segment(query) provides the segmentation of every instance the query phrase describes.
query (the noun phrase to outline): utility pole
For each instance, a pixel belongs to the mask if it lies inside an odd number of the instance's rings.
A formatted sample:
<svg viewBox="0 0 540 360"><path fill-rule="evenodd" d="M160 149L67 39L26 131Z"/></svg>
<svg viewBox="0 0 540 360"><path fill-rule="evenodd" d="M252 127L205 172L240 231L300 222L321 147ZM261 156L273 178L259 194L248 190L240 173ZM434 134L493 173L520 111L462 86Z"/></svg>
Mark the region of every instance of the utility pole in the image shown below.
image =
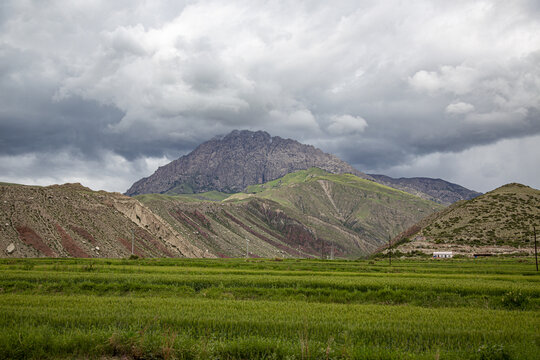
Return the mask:
<svg viewBox="0 0 540 360"><path fill-rule="evenodd" d="M249 258L249 240L250 239L246 238L246 259Z"/></svg>
<svg viewBox="0 0 540 360"><path fill-rule="evenodd" d="M134 255L134 240L135 236L134 234L134 230L132 230L132 235L131 250L131 255Z"/></svg>
<svg viewBox="0 0 540 360"><path fill-rule="evenodd" d="M391 266L391 237L389 234L388 246L389 262L389 266Z"/></svg>
<svg viewBox="0 0 540 360"><path fill-rule="evenodd" d="M323 260L323 253L324 241L321 237L320 241L321 239L321 250L320 259ZM318 239L316 229L313 229L313 233L314 241L317 241Z"/></svg>
<svg viewBox="0 0 540 360"><path fill-rule="evenodd" d="M332 242L331 249L330 260L334 260L334 245Z"/></svg>
<svg viewBox="0 0 540 360"><path fill-rule="evenodd" d="M537 246L536 232L535 227L534 225L533 227L534 240L535 248L535 253L536 269L537 273L539 271L538 264Z"/></svg>

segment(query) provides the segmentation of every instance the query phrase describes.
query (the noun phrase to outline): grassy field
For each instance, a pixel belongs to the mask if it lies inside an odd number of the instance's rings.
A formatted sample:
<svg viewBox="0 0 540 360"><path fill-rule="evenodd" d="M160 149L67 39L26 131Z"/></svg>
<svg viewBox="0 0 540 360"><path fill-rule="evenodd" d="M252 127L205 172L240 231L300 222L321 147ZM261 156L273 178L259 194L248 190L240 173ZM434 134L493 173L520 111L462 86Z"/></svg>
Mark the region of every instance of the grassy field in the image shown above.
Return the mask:
<svg viewBox="0 0 540 360"><path fill-rule="evenodd" d="M537 359L540 352L540 277L534 270L532 259L494 259L434 261L395 260L391 268L386 261L343 261L239 259L109 260L53 259L0 260L0 358L55 358L214 359Z"/></svg>

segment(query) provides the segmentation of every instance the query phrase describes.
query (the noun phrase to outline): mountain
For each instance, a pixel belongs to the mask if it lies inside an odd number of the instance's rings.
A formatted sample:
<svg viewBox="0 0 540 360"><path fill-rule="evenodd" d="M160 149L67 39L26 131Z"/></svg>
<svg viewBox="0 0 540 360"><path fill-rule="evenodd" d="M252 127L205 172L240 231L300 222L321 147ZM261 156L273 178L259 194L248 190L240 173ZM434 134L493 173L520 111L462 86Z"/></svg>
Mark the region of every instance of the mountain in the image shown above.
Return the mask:
<svg viewBox="0 0 540 360"><path fill-rule="evenodd" d="M201 193L212 191L231 193L242 191L248 186L271 181L295 171L316 167L335 174L353 174L361 178L372 180L384 185L398 189L431 201L446 205L462 200L470 199L481 194L439 179L421 178L405 178L395 179L382 175L367 175L355 169L349 164L310 145L305 145L294 140L271 136L263 131L254 132L245 130L241 131L236 130L225 136L216 137L200 145L190 153L160 168L152 175L135 182L125 194L131 196L148 193L179 194Z"/></svg>
<svg viewBox="0 0 540 360"><path fill-rule="evenodd" d="M305 145L294 140L271 136L267 133L262 131L253 132L244 130L240 131L236 130L223 137L216 137L200 145L190 153L160 168L152 175L135 182L125 194L130 196L148 193L162 193L173 194L206 192L212 190L229 193L233 193L241 191L250 185L258 184L273 180L292 172L317 167L336 174L350 173L363 178L371 179L369 176L355 169L347 163L310 145Z"/></svg>
<svg viewBox="0 0 540 360"><path fill-rule="evenodd" d="M45 187L0 183L0 257L128 257L131 253L131 241L134 236L134 253L146 257L200 257L209 255L190 243L170 227L170 225L135 199L120 194L101 191L96 192L77 184L56 185Z"/></svg>
<svg viewBox="0 0 540 360"><path fill-rule="evenodd" d="M332 252L337 257L352 258L369 254L388 241L388 236L394 236L429 214L441 209L441 205L377 183L349 174L332 174L316 167L291 173L264 184L250 186L243 192L232 195L219 202L221 195L216 193L191 195L180 195L146 194L135 197L165 220L178 232L195 245L219 256L239 257L245 254L247 237L251 256L272 257L276 256L309 257L329 256ZM218 201L207 201L213 197Z"/></svg>
<svg viewBox="0 0 540 360"><path fill-rule="evenodd" d="M437 202L444 205L449 205L461 200L469 200L478 196L482 194L481 193L467 189L459 185L455 184L439 179L421 177L407 178L393 178L383 175L369 174L376 182L407 192L425 199Z"/></svg>
<svg viewBox="0 0 540 360"><path fill-rule="evenodd" d="M532 238L533 224L540 231L540 191L521 184L511 183L470 200L460 201L424 219L398 236L393 241L399 245L398 249L403 252L410 252L415 250L429 253L435 250L450 250L460 254L485 253L505 253L522 252L533 253L534 245Z"/></svg>

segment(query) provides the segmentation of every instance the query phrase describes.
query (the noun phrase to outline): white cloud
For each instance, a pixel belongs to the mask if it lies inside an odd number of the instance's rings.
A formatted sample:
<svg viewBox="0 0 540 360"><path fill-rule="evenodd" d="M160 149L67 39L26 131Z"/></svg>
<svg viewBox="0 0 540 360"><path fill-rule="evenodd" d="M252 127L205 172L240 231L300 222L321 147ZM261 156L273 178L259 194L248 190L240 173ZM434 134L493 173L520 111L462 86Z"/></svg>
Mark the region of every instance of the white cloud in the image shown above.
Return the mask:
<svg viewBox="0 0 540 360"><path fill-rule="evenodd" d="M114 31L105 33L103 35L110 49L114 50L119 53L128 55L139 56L145 56L148 52L147 45L144 40L145 30L141 23L133 27L127 27L121 26L115 29Z"/></svg>
<svg viewBox="0 0 540 360"><path fill-rule="evenodd" d="M327 129L330 134L335 135L354 135L362 133L367 128L368 124L366 120L359 116L353 116L346 114L347 115L331 116L331 122Z"/></svg>
<svg viewBox="0 0 540 360"><path fill-rule="evenodd" d="M455 102L451 104L450 104L446 107L445 111L450 114L464 114L469 113L474 111L475 109L474 105L464 102L459 101L461 102Z"/></svg>
<svg viewBox="0 0 540 360"><path fill-rule="evenodd" d="M425 90L429 92L442 91L446 91L458 95L466 94L472 91L480 77L480 73L478 69L468 66L463 65L457 66L442 65L438 72L421 70L417 72L411 77L409 77L409 83L415 88L419 90Z"/></svg>
<svg viewBox="0 0 540 360"><path fill-rule="evenodd" d="M520 111L510 112L504 112L496 111L488 113L476 113L468 114L464 117L468 122L473 123L487 125L496 125L494 124L510 125L523 122L528 113L526 109L520 109Z"/></svg>
<svg viewBox="0 0 540 360"><path fill-rule="evenodd" d="M443 85L441 80L436 72L430 72L423 70L416 72L413 76L409 78L409 83L415 88L419 90L425 90L429 92L433 92L441 89Z"/></svg>

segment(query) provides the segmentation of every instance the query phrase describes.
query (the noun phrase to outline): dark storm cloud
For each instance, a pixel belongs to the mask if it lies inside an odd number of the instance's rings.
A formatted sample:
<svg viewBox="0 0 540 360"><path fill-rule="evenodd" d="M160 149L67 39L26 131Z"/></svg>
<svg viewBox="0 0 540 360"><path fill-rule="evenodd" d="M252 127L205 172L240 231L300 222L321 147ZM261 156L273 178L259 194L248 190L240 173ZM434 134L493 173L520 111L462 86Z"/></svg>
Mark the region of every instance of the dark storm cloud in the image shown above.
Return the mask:
<svg viewBox="0 0 540 360"><path fill-rule="evenodd" d="M91 160L99 158L103 149L114 151L131 160L143 156L161 156L172 152L175 156L180 151L186 151L193 148L197 141L186 139L179 144L171 139L156 139L149 135L148 128L135 128L126 137L123 133L110 132L110 128L121 121L125 114L112 104L103 104L91 99L85 100L78 96L57 99L58 81L46 68L49 64L32 51L21 51L5 45L0 51L0 91L3 95L0 99L0 153L6 155L17 155L30 153L53 152L63 149L70 149Z"/></svg>
<svg viewBox="0 0 540 360"><path fill-rule="evenodd" d="M504 141L540 134L540 26L537 1L496 2L368 1L338 1L330 5L312 1L276 2L230 1L83 2L79 4L64 1L34 2L6 1L0 8L0 165L12 164L17 159L29 168L9 171L9 179L64 179L77 177L65 170L88 162L87 168L98 168L109 162L125 167L116 183L123 185L153 171L154 167L187 152L206 139L240 128L259 130L312 143L364 169L407 173L424 170L422 159L430 160L430 172L450 175L441 162L436 167L437 154L467 154L479 147L516 149ZM56 166L38 167L38 158L46 153L57 159ZM496 171L470 175L473 188ZM118 190L120 185L104 185L87 172L88 182ZM47 169L56 173L52 178Z"/></svg>

